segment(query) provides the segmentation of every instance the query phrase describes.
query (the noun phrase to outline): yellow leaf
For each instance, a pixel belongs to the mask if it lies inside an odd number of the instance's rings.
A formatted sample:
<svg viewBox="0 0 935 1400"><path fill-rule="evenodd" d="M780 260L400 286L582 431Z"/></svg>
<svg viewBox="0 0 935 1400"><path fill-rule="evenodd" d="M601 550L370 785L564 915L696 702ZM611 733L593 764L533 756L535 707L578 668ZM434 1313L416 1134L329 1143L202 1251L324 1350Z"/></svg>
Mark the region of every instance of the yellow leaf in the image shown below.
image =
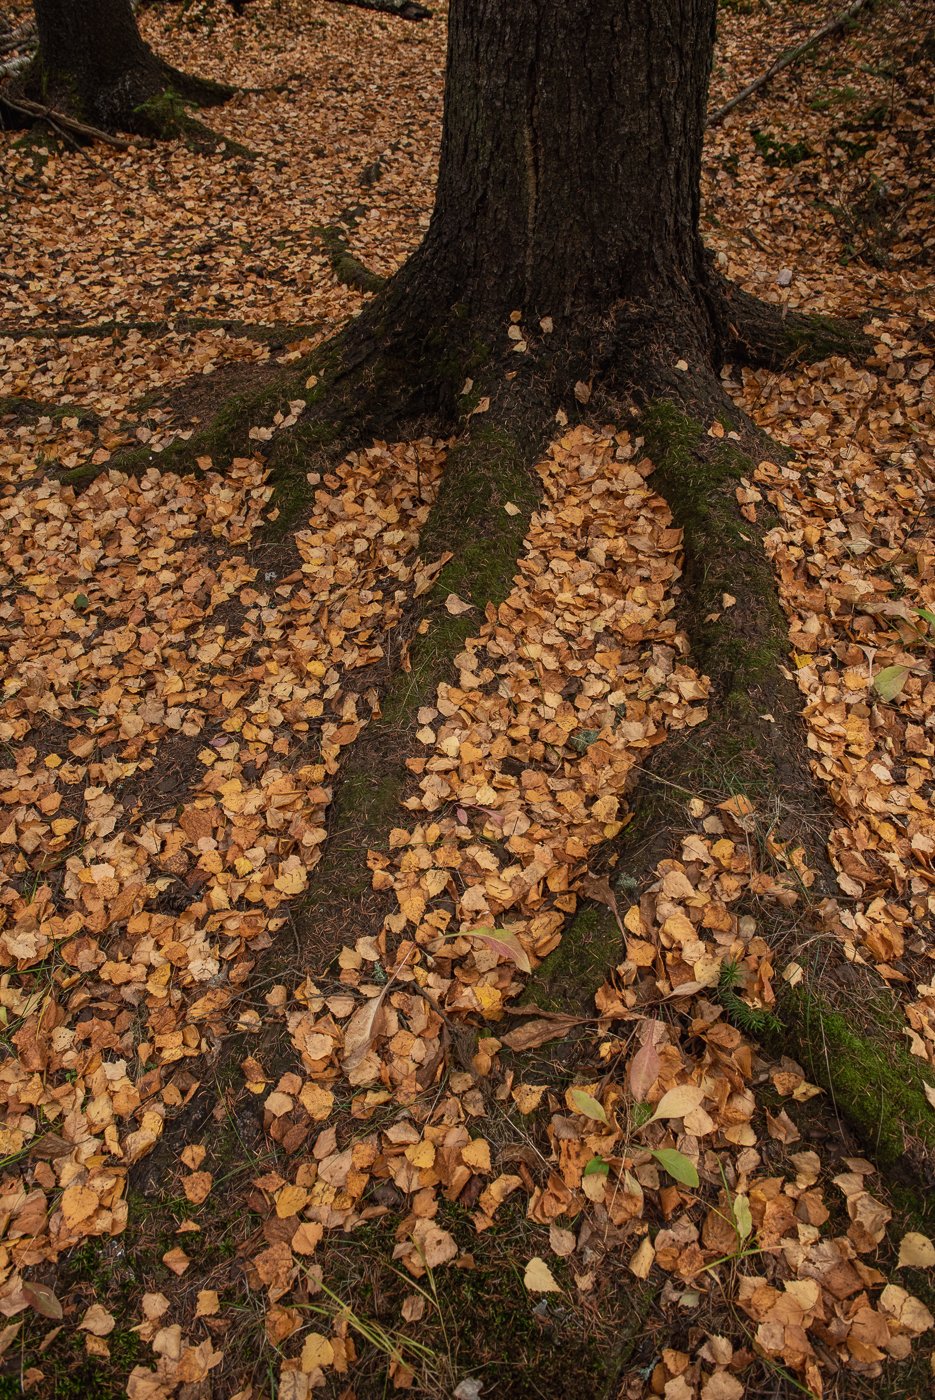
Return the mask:
<svg viewBox="0 0 935 1400"><path fill-rule="evenodd" d="M477 1171L486 1173L491 1171L491 1161L489 1144L484 1138L476 1138L462 1148L461 1153L463 1163Z"/></svg>
<svg viewBox="0 0 935 1400"><path fill-rule="evenodd" d="M207 1289L198 1291L195 1317L207 1317L216 1315L219 1310L219 1300L218 1293L214 1290Z"/></svg>
<svg viewBox="0 0 935 1400"><path fill-rule="evenodd" d="M285 1185L278 1193L275 1198L276 1214L278 1218L285 1219L290 1218L295 1215L304 1207L308 1200L308 1192L304 1187L293 1185Z"/></svg>
<svg viewBox="0 0 935 1400"><path fill-rule="evenodd" d="M698 1086L688 1084L677 1086L665 1093L657 1105L650 1121L662 1119L683 1118L699 1106L704 1097L704 1090Z"/></svg>
<svg viewBox="0 0 935 1400"><path fill-rule="evenodd" d="M430 1141L424 1140L417 1143L411 1144L405 1149L405 1155L412 1165L420 1169L430 1168L434 1163L436 1152L435 1145Z"/></svg>
<svg viewBox="0 0 935 1400"><path fill-rule="evenodd" d="M536 1292L558 1292L562 1291L544 1260L540 1256L535 1256L527 1263L524 1274L524 1284L529 1291Z"/></svg>
<svg viewBox="0 0 935 1400"><path fill-rule="evenodd" d="M513 1087L512 1096L520 1112L525 1115L534 1111L538 1107L547 1086L540 1086L522 1083Z"/></svg>
<svg viewBox="0 0 935 1400"><path fill-rule="evenodd" d="M608 1122L607 1114L600 1102L591 1095L580 1089L572 1088L567 1091L566 1099L575 1112L604 1123Z"/></svg>
<svg viewBox="0 0 935 1400"><path fill-rule="evenodd" d="M87 1187L79 1185L67 1187L61 1197L61 1208L63 1217L67 1226L73 1230L80 1225L96 1212L99 1204L98 1195Z"/></svg>
<svg viewBox="0 0 935 1400"><path fill-rule="evenodd" d="M906 1232L901 1242L897 1267L905 1267L928 1268L935 1266L935 1245L930 1238L923 1234L916 1232Z"/></svg>
<svg viewBox="0 0 935 1400"><path fill-rule="evenodd" d="M645 1279L649 1273L655 1258L655 1251L652 1241L646 1236L630 1260L629 1267L632 1273L639 1279Z"/></svg>
<svg viewBox="0 0 935 1400"><path fill-rule="evenodd" d="M304 1373L309 1374L316 1369L332 1365L334 1358L334 1349L331 1341L321 1333L311 1332L305 1339L301 1355L301 1368Z"/></svg>

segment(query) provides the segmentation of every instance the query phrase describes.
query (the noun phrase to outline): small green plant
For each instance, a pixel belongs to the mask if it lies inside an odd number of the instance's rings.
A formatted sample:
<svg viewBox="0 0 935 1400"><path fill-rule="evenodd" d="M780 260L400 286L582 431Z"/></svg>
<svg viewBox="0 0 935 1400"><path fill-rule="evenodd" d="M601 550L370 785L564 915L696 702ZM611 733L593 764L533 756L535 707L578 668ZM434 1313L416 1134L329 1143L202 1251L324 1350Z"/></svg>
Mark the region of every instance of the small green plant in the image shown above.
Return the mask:
<svg viewBox="0 0 935 1400"><path fill-rule="evenodd" d="M814 153L805 140L793 142L785 142L765 131L754 129L752 133L755 147L767 165L774 167L791 167L803 161L814 157Z"/></svg>
<svg viewBox="0 0 935 1400"><path fill-rule="evenodd" d="M877 695L884 700L891 701L901 693L912 670L907 664L897 663L882 669L874 675L872 685ZM924 607L916 607L911 610L927 627L915 623L915 635L907 645L921 645L931 650L935 649L935 612Z"/></svg>
<svg viewBox="0 0 935 1400"><path fill-rule="evenodd" d="M757 1037L769 1032L775 1032L781 1029L781 1023L770 1010L752 1007L738 994L737 989L742 981L742 969L735 959L726 959L721 966L717 987L718 999L731 1023L744 1032Z"/></svg>
<svg viewBox="0 0 935 1400"><path fill-rule="evenodd" d="M749 1199L744 1193L731 1194L721 1161L717 1160L722 1183L723 1193L728 1205L729 1214L712 1205L713 1212L728 1224L733 1231L736 1238L736 1246L732 1251L705 1265L705 1271L711 1271L725 1263L737 1263L749 1257L763 1252L760 1246L756 1245L753 1238L753 1222Z"/></svg>

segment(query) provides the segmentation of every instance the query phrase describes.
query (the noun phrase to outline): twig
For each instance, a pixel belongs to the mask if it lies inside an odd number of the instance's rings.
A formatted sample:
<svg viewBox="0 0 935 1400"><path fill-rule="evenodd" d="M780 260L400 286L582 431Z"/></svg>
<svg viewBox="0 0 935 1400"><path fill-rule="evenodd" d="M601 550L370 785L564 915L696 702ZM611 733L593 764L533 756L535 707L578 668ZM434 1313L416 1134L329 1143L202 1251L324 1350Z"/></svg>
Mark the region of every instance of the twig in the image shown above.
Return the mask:
<svg viewBox="0 0 935 1400"><path fill-rule="evenodd" d="M854 0L851 5L823 25L805 40L779 55L763 73L708 117L706 124L709 128L719 123L734 108L765 86L772 78L795 62L825 37L842 29L865 7L869 0Z"/></svg>
<svg viewBox="0 0 935 1400"><path fill-rule="evenodd" d="M23 97L13 98L4 90L0 88L0 104L6 105L22 114L33 116L50 124L88 138L100 141L120 150L129 150L134 143L72 118L54 109L42 106Z"/></svg>

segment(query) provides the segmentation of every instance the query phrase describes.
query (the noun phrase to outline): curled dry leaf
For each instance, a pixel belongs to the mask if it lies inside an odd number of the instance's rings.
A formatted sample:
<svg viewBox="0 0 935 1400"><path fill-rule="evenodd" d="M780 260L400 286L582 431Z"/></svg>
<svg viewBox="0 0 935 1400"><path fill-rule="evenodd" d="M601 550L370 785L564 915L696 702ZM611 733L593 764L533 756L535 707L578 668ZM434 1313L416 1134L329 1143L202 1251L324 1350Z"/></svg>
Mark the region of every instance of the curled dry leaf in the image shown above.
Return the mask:
<svg viewBox="0 0 935 1400"><path fill-rule="evenodd" d="M464 601L457 595L451 592L446 599L445 604L446 611L453 616L459 616L471 611L473 611L473 605Z"/></svg>
<svg viewBox="0 0 935 1400"><path fill-rule="evenodd" d="M514 963L520 970L528 974L532 971L528 956L517 936L506 929L474 929L462 932L460 936L479 940L499 956Z"/></svg>
<svg viewBox="0 0 935 1400"><path fill-rule="evenodd" d="M80 1330L86 1331L97 1337L106 1337L113 1331L116 1325L116 1320L112 1314L100 1304L95 1303L88 1308L84 1316L77 1325Z"/></svg>

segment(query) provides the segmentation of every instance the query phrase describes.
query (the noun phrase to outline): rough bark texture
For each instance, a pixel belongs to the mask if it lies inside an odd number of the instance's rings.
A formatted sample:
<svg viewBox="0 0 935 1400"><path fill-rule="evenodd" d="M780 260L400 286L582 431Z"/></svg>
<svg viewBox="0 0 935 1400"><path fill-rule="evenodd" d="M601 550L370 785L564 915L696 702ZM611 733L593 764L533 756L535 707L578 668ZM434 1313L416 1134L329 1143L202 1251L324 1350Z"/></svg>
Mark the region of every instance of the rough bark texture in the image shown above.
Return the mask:
<svg viewBox="0 0 935 1400"><path fill-rule="evenodd" d="M604 377L617 389L715 406L723 401L716 373L726 356L773 363L810 352L811 322L801 317L780 325L780 310L734 293L715 272L699 233L701 159L718 0L527 0L521 5L494 0L451 0L447 76L438 188L431 225L422 246L345 337L349 371L378 358L407 399L434 411L469 376L504 351L510 312L520 311L531 352L524 370L568 387L569 375ZM835 340L836 322L823 323L822 352ZM543 339L538 322L550 317L554 329Z"/></svg>
<svg viewBox="0 0 935 1400"><path fill-rule="evenodd" d="M707 84L713 46L716 0L575 0L559 5L543 0L505 7L500 0L455 0L450 16L449 73L438 194L424 255L476 296L524 309L528 314L560 317L625 298L643 299L663 287L685 290L704 276L698 227L700 162Z"/></svg>
<svg viewBox="0 0 935 1400"><path fill-rule="evenodd" d="M715 322L707 304L708 266L698 230L700 165L717 0L529 0L522 5L504 5L498 0L454 0L450 8L446 97L437 199L427 238L381 300L380 316L364 317L358 335L376 326L391 346L405 327L416 340L446 325L444 341L473 342L482 358L484 337L521 309L526 332L538 336L538 318L552 317L555 339L613 357L625 342L670 339L660 328L676 328L676 340L698 360L716 358Z"/></svg>
<svg viewBox="0 0 935 1400"><path fill-rule="evenodd" d="M231 89L182 73L160 59L142 39L128 0L34 0L39 43L37 54L22 83L27 97L43 106L85 119L107 129L130 129L160 136L171 123L173 113L159 110L159 99L172 92L181 101L207 105L225 100Z"/></svg>

